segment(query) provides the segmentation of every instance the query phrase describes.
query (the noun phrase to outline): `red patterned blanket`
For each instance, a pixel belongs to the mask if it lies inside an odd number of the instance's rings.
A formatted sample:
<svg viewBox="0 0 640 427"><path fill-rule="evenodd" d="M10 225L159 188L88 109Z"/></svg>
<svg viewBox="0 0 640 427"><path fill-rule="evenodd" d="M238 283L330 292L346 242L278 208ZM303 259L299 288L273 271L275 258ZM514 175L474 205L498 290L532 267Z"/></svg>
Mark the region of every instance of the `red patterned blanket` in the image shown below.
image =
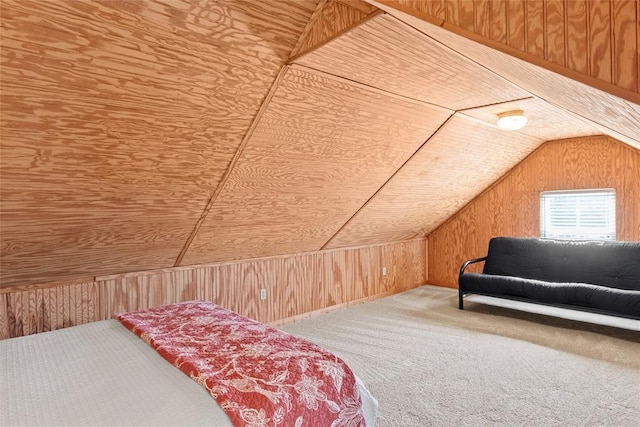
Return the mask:
<svg viewBox="0 0 640 427"><path fill-rule="evenodd" d="M352 371L341 359L316 345L208 302L191 301L119 315L118 320L155 349L167 360L180 369L208 391L225 411L234 425L255 427L268 426L364 426L361 400Z"/></svg>

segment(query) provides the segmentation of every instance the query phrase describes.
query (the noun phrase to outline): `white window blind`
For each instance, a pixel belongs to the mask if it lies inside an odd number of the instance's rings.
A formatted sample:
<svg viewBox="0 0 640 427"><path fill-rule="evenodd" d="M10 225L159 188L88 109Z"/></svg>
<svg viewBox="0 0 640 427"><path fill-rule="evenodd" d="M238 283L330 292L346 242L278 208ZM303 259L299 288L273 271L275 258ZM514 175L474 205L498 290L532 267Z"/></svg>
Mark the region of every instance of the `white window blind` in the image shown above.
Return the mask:
<svg viewBox="0 0 640 427"><path fill-rule="evenodd" d="M615 208L616 204L615 195L615 190L610 189L554 191L542 192L540 200L541 220L540 226L542 238L586 240L615 240Z"/></svg>

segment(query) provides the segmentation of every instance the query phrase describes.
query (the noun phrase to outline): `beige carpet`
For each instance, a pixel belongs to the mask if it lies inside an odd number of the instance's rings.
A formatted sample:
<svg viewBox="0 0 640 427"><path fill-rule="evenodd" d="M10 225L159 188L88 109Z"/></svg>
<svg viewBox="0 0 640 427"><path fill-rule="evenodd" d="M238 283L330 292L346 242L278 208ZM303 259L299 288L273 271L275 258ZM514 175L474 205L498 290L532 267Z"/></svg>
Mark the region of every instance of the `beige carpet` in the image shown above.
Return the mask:
<svg viewBox="0 0 640 427"><path fill-rule="evenodd" d="M475 426L494 425L517 426L640 426L640 333L632 331L572 321L472 303L468 303L464 311L457 310L457 291L450 289L426 286L407 292L280 327L284 330L302 336L340 355L364 381L379 401L378 426Z"/></svg>

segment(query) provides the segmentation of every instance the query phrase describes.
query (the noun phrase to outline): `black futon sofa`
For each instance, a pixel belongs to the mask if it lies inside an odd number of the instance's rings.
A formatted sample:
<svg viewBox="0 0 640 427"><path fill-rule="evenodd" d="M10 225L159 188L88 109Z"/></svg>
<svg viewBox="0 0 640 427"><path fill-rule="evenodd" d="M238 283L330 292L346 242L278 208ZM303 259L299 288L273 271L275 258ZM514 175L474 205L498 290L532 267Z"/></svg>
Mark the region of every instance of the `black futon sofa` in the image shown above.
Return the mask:
<svg viewBox="0 0 640 427"><path fill-rule="evenodd" d="M567 241L530 238L496 237L489 241L488 256L467 261L462 265L459 275L459 309L463 309L463 297L468 294L477 294L581 310L635 319L640 319L640 242L598 241ZM483 260L484 264L482 273L465 273L466 266Z"/></svg>

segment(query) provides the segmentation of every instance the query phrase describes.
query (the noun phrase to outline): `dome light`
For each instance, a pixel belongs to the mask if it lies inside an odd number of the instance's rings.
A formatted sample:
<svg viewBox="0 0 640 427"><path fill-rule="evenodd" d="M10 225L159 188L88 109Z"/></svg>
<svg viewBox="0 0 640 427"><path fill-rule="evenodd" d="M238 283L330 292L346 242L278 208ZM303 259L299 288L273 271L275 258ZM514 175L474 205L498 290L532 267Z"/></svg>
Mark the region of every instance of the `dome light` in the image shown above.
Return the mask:
<svg viewBox="0 0 640 427"><path fill-rule="evenodd" d="M497 127L503 130L518 130L524 127L528 120L524 114L524 110L511 110L498 114Z"/></svg>

